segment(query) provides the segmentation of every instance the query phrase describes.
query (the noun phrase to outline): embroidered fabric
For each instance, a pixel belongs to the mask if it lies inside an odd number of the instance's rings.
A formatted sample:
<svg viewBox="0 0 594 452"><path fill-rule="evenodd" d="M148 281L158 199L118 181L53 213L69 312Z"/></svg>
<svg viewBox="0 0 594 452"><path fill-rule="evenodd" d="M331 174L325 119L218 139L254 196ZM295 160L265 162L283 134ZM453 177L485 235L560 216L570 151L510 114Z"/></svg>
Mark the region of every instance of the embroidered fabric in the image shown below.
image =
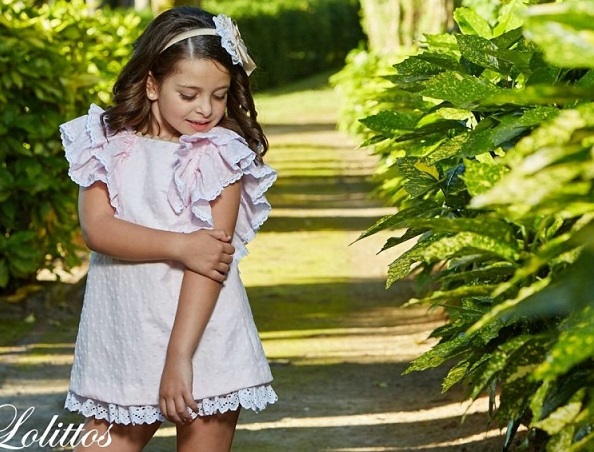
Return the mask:
<svg viewBox="0 0 594 452"><path fill-rule="evenodd" d="M209 132L180 137L177 150L172 183L167 196L172 208L177 214L189 206L194 215L203 223L203 227L212 228L213 224L210 202L221 194L224 188L242 178L241 207L235 232L241 239L241 243L236 248L236 258L240 259L247 254L246 244L253 240L258 230L267 219L271 208L264 195L277 178L276 172L267 165L256 162L256 154L250 150L242 137L229 130L216 127ZM111 203L117 214L120 210L118 197L121 176L118 167L130 153L139 137L134 133L120 133L106 138L101 122L102 109L93 103L84 121L75 120L60 127L62 139L66 152L66 157L70 164L69 175L78 184L85 187L98 180L108 184Z"/></svg>
<svg viewBox="0 0 594 452"><path fill-rule="evenodd" d="M271 187L278 175L270 166L255 163L256 155L247 146L243 138L231 131L217 127L210 132L180 137L180 146L176 153L177 160L174 165L174 179L167 196L171 207L178 213L189 207L196 218L204 223L204 227L213 228L213 221L210 202L219 196L225 187L242 178L242 191L240 212L235 232L241 239L242 243L236 246L236 258L241 258L247 254L246 244L253 240L257 231L268 218L271 208L264 194Z"/></svg>
<svg viewBox="0 0 594 452"><path fill-rule="evenodd" d="M83 397L69 391L65 403L65 408L71 411L79 413L86 417L92 417L114 423L128 425L147 424L166 421L164 417L157 406L123 406ZM258 412L264 409L267 405L275 403L278 397L270 385L264 385L255 387L242 389L229 394L207 398L197 401L199 409L198 414L192 413L194 417L211 415L217 413L224 413L230 410L235 411L240 407Z"/></svg>

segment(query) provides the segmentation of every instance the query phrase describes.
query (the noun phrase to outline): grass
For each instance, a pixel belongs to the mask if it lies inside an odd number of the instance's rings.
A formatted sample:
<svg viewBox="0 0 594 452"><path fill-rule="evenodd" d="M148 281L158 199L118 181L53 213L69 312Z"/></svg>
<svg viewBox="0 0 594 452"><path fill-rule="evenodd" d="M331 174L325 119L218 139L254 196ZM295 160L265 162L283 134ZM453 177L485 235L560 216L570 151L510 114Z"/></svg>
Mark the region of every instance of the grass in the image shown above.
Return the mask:
<svg viewBox="0 0 594 452"><path fill-rule="evenodd" d="M336 108L339 98L337 94L329 85L328 80L332 73L323 73L280 88L255 94L255 98L259 121L264 124L286 124L331 123L335 120Z"/></svg>

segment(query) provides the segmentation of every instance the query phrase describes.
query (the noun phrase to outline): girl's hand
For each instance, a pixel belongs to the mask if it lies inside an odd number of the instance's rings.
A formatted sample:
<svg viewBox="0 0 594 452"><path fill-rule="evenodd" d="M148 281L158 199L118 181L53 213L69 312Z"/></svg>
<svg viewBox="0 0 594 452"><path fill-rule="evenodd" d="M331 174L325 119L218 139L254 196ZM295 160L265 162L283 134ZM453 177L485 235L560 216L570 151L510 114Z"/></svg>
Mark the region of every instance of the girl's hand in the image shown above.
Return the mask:
<svg viewBox="0 0 594 452"><path fill-rule="evenodd" d="M199 230L188 234L181 234L181 239L179 250L179 261L189 269L197 273L207 277L217 282L223 282L229 269L235 249L230 243L231 239L223 230Z"/></svg>
<svg viewBox="0 0 594 452"><path fill-rule="evenodd" d="M188 423L192 421L192 416L188 409L189 407L194 413L198 413L198 406L192 395L192 390L193 372L191 359L175 358L168 356L166 362L161 379L159 394L159 406L161 411L167 420L176 423Z"/></svg>

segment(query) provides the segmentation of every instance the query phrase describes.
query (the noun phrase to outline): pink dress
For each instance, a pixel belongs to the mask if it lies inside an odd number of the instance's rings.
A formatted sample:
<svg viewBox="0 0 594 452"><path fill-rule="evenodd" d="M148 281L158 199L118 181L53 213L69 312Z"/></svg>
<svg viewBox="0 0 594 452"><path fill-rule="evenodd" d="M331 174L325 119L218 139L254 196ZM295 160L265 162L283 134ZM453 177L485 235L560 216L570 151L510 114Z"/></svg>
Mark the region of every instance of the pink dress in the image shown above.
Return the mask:
<svg viewBox="0 0 594 452"><path fill-rule="evenodd" d="M200 407L200 416L242 407L259 411L278 398L270 385L272 377L252 315L248 299L239 275L238 262L247 252L246 245L268 217L271 208L264 195L276 178L276 174L268 165L255 163L255 155L240 136L227 129L216 127L209 132L181 137L179 143L152 139L125 132L106 137L100 122L101 108L93 104L87 115L63 124L60 129L72 180L84 188L97 181L105 182L117 218L154 228L185 233L213 226L210 204L227 185L242 179L242 189L239 213L232 243L236 249L234 259L210 320L193 357L194 376L193 394ZM127 262L92 252L70 383L65 406L86 416L123 424L141 424L164 420L158 406L159 385L183 276L183 267L175 262Z"/></svg>

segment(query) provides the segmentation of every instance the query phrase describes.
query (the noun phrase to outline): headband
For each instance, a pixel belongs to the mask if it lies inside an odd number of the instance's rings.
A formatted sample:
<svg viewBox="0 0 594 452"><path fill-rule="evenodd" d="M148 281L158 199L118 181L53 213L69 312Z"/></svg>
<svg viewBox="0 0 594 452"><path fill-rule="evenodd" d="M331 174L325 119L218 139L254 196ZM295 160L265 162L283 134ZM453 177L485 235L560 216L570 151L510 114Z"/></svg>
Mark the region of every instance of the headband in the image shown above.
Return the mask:
<svg viewBox="0 0 594 452"><path fill-rule="evenodd" d="M216 28L205 28L195 29L183 32L171 39L164 47L161 51L162 52L178 42L197 36L210 35L218 35L221 39L221 45L229 54L232 58L233 64L238 64L242 66L248 75L256 68L256 64L249 55L247 48L241 37L236 23L222 13L212 18Z"/></svg>

